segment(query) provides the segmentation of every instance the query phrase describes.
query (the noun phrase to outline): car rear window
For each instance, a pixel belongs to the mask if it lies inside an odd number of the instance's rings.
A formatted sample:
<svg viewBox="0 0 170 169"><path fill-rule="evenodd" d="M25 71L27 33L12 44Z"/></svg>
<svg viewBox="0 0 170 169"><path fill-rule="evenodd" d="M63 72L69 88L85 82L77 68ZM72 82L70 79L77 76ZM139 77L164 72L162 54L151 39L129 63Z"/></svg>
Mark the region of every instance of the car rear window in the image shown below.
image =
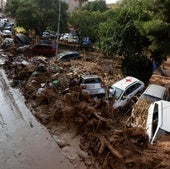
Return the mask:
<svg viewBox="0 0 170 169"><path fill-rule="evenodd" d="M90 79L85 79L84 83L86 84L95 83L101 83L101 79L99 78L88 78Z"/></svg>

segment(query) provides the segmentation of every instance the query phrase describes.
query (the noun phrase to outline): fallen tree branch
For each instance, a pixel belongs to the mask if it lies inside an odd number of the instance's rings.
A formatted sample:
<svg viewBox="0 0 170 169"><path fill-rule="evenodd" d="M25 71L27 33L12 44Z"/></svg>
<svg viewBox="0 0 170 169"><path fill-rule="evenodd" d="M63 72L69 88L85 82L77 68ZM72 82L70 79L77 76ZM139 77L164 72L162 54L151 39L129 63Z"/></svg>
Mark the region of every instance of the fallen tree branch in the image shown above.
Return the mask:
<svg viewBox="0 0 170 169"><path fill-rule="evenodd" d="M113 156L117 157L119 159L123 159L123 156L115 149L113 147L107 139L103 136L101 136L100 138L99 136L100 143L101 141L101 146L99 150L99 153L102 153L104 149L104 146L106 146Z"/></svg>

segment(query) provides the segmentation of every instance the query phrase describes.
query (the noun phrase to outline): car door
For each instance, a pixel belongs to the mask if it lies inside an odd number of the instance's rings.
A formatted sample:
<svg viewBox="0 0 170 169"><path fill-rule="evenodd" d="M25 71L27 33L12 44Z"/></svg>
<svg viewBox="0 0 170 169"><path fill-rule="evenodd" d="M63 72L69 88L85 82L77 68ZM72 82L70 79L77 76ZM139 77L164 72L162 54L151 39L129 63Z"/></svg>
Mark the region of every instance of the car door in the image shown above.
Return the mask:
<svg viewBox="0 0 170 169"><path fill-rule="evenodd" d="M141 84L137 82L138 83L133 84L127 88L125 92L123 97L122 98L123 100L123 104L124 106L130 102L131 100L141 89L140 86L141 88Z"/></svg>

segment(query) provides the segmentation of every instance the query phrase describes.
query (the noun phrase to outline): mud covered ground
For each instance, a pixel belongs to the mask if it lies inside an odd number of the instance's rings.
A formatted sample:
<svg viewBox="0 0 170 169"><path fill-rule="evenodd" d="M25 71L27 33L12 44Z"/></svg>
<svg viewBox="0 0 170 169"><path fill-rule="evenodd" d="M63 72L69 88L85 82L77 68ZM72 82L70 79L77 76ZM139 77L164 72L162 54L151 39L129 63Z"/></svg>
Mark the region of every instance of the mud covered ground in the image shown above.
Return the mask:
<svg viewBox="0 0 170 169"><path fill-rule="evenodd" d="M121 59L116 57L112 60L96 52L88 52L84 50L81 50L82 60L67 62L60 62L55 59L57 58L46 58L42 56L32 56L28 50L20 52L13 49L6 55L2 55L1 58L5 58L5 62L3 66L11 81L11 85L16 88L19 88L25 97L27 105L38 120L44 125L45 125L56 141L61 148L63 153L72 163L77 169L156 169L170 169L170 139L169 135L165 135L151 146L148 142L148 138L143 128L137 127L136 128L128 127L127 121L131 115L129 108L118 114L112 114L111 102L110 104L102 100L92 98L86 93L82 92L80 87L76 84L81 74L98 74L102 79L106 87L110 85L121 78L120 69Z"/></svg>

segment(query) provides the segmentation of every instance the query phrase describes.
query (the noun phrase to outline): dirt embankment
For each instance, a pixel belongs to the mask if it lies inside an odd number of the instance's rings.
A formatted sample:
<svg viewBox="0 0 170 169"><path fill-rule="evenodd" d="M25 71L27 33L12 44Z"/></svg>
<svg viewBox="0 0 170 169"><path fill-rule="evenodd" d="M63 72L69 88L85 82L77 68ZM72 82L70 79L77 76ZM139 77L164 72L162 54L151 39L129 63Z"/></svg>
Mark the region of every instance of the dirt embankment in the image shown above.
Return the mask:
<svg viewBox="0 0 170 169"><path fill-rule="evenodd" d="M170 152L169 143L166 142L166 149L163 142L153 145L149 145L147 136L143 128L135 128L127 127L126 122L130 115L130 114L124 112L117 114L112 114L112 109L110 104L101 100L94 100L86 93L82 92L80 88L76 83L80 74L97 74L104 80L106 87L122 77L119 72L120 59L114 61L94 53L82 53L83 59L79 61L72 61L68 63L59 62L54 58L47 58L40 56L33 57L29 55L16 54L9 55L4 67L9 77L13 80L11 85L20 88L26 99L27 104L40 122L44 124L55 137L61 132L63 125L65 130L73 132L75 136L80 136L80 149L78 154L80 162L83 161L84 165L77 162L75 158L71 154L68 158L72 161L76 168L84 169L82 168L125 169L154 169L170 168ZM66 147L72 143L71 138L69 143L62 140L58 141L56 137L57 142L66 154ZM62 126L60 132L59 129L59 125Z"/></svg>

